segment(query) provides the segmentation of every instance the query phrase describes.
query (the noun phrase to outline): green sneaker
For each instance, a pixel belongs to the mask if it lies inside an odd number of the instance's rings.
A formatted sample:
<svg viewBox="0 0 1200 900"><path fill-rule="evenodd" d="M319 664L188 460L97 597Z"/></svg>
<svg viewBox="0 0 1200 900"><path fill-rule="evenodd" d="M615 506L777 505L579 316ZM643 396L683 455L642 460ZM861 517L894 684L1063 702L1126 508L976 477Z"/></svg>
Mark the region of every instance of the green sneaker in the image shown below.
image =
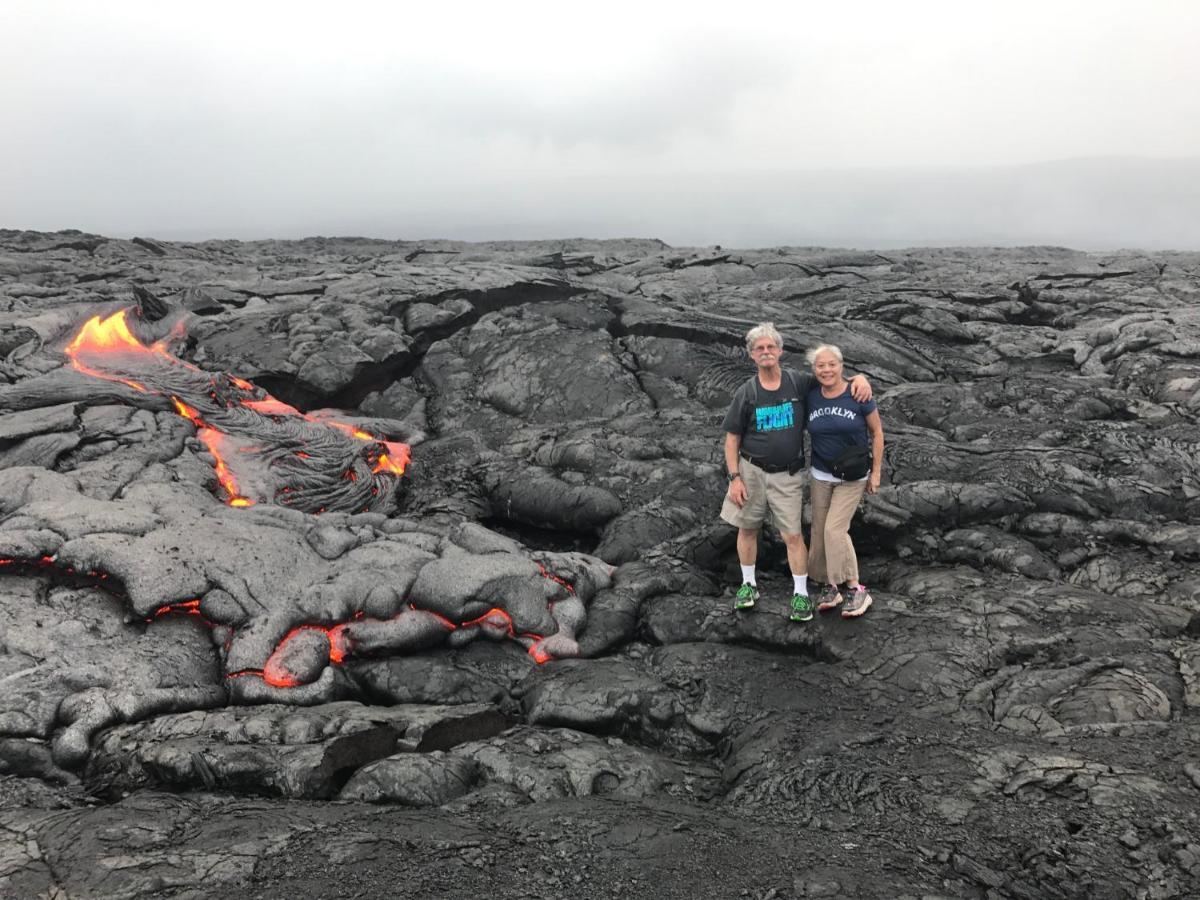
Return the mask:
<svg viewBox="0 0 1200 900"><path fill-rule="evenodd" d="M734 610L741 610L751 608L754 606L760 595L757 587L748 583L743 583L739 589L735 597L734 606Z"/></svg>
<svg viewBox="0 0 1200 900"><path fill-rule="evenodd" d="M791 600L791 605L790 620L796 622L805 622L813 619L813 606L811 601L805 594L794 594Z"/></svg>

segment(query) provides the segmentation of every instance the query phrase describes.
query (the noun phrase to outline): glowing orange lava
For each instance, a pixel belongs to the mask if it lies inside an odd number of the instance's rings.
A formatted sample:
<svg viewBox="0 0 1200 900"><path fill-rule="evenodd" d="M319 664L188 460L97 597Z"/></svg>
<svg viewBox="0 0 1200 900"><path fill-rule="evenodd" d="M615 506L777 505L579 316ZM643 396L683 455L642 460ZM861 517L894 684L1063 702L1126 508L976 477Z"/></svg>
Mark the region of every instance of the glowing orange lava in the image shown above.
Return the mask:
<svg viewBox="0 0 1200 900"><path fill-rule="evenodd" d="M492 608L482 616L462 624L464 628L476 625L498 631L503 630L509 638L519 638L532 641L527 652L539 665L549 661L554 658L538 645L544 636L533 633L526 633L518 634L515 630L511 616L505 611L499 608Z"/></svg>
<svg viewBox="0 0 1200 900"><path fill-rule="evenodd" d="M226 433L212 423L221 418L221 406L227 409L240 406L264 416L275 418L296 416L310 422L337 429L352 438L367 444L361 453L374 474L403 476L411 456L408 445L382 439L353 424L338 421L325 415L309 415L265 393L250 382L234 376L224 376L228 385L249 396L235 396L222 389L218 376L208 376L206 395L218 408L204 413L172 393L168 395L176 412L197 427L199 438L213 456L218 481L230 506L251 507L256 501L241 492L223 441ZM200 369L172 355L168 349L168 341L183 338L182 322L176 324L169 337L146 347L129 328L126 308L106 317L94 316L86 322L64 350L72 365L79 372L105 380L121 383L142 393L163 395L168 392L151 389L146 383L124 376L147 364L177 366L194 373L201 373ZM312 459L311 454L298 450L293 453L299 459ZM258 447L236 447L240 453L256 452ZM278 491L285 495L292 492L288 485ZM378 485L371 489L372 496L379 496Z"/></svg>
<svg viewBox="0 0 1200 900"><path fill-rule="evenodd" d="M215 429L207 427L200 427L197 432L197 436L208 449L215 461L215 470L218 482L230 497L228 501L231 506L242 507L253 505L253 501L241 495L235 478L226 465L222 452L222 445L224 441L225 435Z"/></svg>
<svg viewBox="0 0 1200 900"><path fill-rule="evenodd" d="M306 623L293 627L276 646L262 669L245 669L227 673L224 677L231 679L253 676L261 678L268 685L280 688L298 687L302 683L283 668L282 659L276 657L295 636L306 631L317 631L327 635L329 642L328 660L331 665L343 666L354 650L346 631L355 622L382 622L390 620L367 618L361 610L353 613L350 620L330 625ZM407 608L390 618L394 620L413 610L433 617L450 632L473 626L480 626L529 643L528 654L539 666L554 658L539 646L544 636L533 633L516 633L510 614L495 606L481 616L458 625L445 616L429 610L422 610L410 602ZM147 622L172 614L194 617L211 628L216 624L204 617L199 598L165 604L155 609L148 618ZM52 556L43 556L37 559L0 558L0 567L7 566L19 567L28 566L50 567L59 565ZM103 581L109 578L109 574L89 569L87 576ZM65 567L67 574L74 574L74 568Z"/></svg>
<svg viewBox="0 0 1200 900"><path fill-rule="evenodd" d="M575 592L573 586L560 577L551 573L540 563L535 563L542 576L558 584L565 589L568 593L573 595Z"/></svg>
<svg viewBox="0 0 1200 900"><path fill-rule="evenodd" d="M313 631L325 634L329 640L329 662L341 666L349 652L348 642L344 636L345 623L332 626L305 624L293 627L276 646L261 673L264 681L269 685L275 687L295 687L301 683L276 660L278 655L295 636L307 631Z"/></svg>
<svg viewBox="0 0 1200 900"><path fill-rule="evenodd" d="M102 320L99 315L95 316L88 320L66 349L68 355L74 356L83 351L94 352L111 352L116 351L139 352L147 352L147 348L130 332L125 317L126 310L121 310Z"/></svg>
<svg viewBox="0 0 1200 900"><path fill-rule="evenodd" d="M436 612L425 610L424 612L438 620L450 631L456 630L458 626L448 618ZM411 610L417 610L416 605L410 603L409 606Z"/></svg>
<svg viewBox="0 0 1200 900"><path fill-rule="evenodd" d="M330 662L336 665L342 665L345 661L350 651L349 643L345 636L345 631L346 625L343 624L330 629L328 633L330 641Z"/></svg>
<svg viewBox="0 0 1200 900"><path fill-rule="evenodd" d="M462 627L481 626L506 630L509 636L516 636L511 617L506 611L498 608L492 608L485 614L472 620L463 623Z"/></svg>
<svg viewBox="0 0 1200 900"><path fill-rule="evenodd" d="M152 618L158 618L165 615L173 613L185 614L192 616L201 617L200 604L200 599L194 599L165 605L156 609L152 615Z"/></svg>
<svg viewBox="0 0 1200 900"><path fill-rule="evenodd" d="M398 475L403 475L409 458L407 448L403 445L397 445L390 442L385 442L389 446L400 446L405 448L400 462L394 462L387 453L380 454L372 470L374 473L385 472L389 472Z"/></svg>
<svg viewBox="0 0 1200 900"><path fill-rule="evenodd" d="M94 367L96 357L110 358L114 355L132 358L154 356L171 364L197 371L195 367L172 355L166 346L167 340L159 341L147 348L130 330L126 317L128 309L123 309L103 319L98 315L88 320L65 349L65 354L69 357L74 368L83 373L99 378L125 384L142 393L150 393L146 386L139 382L108 373ZM171 338L181 337L180 324L171 332ZM86 360L91 360L92 366Z"/></svg>
<svg viewBox="0 0 1200 900"><path fill-rule="evenodd" d="M327 635L329 640L329 663L339 666L344 665L354 649L346 632L350 625L356 622L380 622L388 620L367 619L361 611L355 613L349 621L331 625L304 624L292 628L276 647L263 670L247 670L229 674L228 678L241 677L250 674L259 674L266 683L274 687L296 687L298 683L275 658L290 640L302 631L319 631ZM504 633L508 637L532 641L527 651L529 655L539 666L554 658L538 645L544 636L534 633L517 634L509 613L495 606L481 616L457 625L445 616L428 610L421 610L410 602L409 609L431 615L449 631L477 626ZM407 610L399 613L390 620L394 620L405 614Z"/></svg>
<svg viewBox="0 0 1200 900"><path fill-rule="evenodd" d="M297 409L272 397L261 400L254 400L242 401L242 405L263 415L284 416L301 416ZM235 379L233 383L238 384L241 379Z"/></svg>
<svg viewBox="0 0 1200 900"><path fill-rule="evenodd" d="M192 407L184 403L176 397L172 396L172 402L178 414L187 419L199 428L206 427L200 416L199 412Z"/></svg>
<svg viewBox="0 0 1200 900"><path fill-rule="evenodd" d="M148 353L148 349L132 335L125 320L125 310L121 310L105 319L95 316L88 320L65 350L73 365L79 372L103 379L123 383L143 393L148 393L147 388L139 382L110 375L87 366L81 359L94 354L129 353Z"/></svg>
<svg viewBox="0 0 1200 900"><path fill-rule="evenodd" d="M384 452L369 456L373 473L387 473L402 476L411 457L409 446L403 443L386 441L354 425L323 416L314 416L301 413L295 407L271 397L261 400L241 401L242 405L263 415L278 416L296 416L334 428L358 440L381 444L388 449ZM303 458L309 458L301 450L295 454Z"/></svg>
<svg viewBox="0 0 1200 900"><path fill-rule="evenodd" d="M372 464L372 473L385 472L402 476L411 457L410 449L407 444L383 440L353 425L324 418L316 419L306 417L342 431L359 440L380 443L386 448L385 452L370 455L369 460Z"/></svg>

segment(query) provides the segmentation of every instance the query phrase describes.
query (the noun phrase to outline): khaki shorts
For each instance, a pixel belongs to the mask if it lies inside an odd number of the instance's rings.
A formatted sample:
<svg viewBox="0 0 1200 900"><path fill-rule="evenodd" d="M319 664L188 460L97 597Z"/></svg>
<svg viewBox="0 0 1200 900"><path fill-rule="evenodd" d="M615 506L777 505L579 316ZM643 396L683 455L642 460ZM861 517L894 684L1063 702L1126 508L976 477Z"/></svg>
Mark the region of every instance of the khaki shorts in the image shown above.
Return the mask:
<svg viewBox="0 0 1200 900"><path fill-rule="evenodd" d="M747 500L743 507L737 507L726 493L720 516L723 520L738 528L755 530L761 527L769 511L775 527L782 533L800 534L802 525L803 492L806 480L800 471L792 475L787 472L767 473L744 457L740 464L741 475L747 491Z"/></svg>

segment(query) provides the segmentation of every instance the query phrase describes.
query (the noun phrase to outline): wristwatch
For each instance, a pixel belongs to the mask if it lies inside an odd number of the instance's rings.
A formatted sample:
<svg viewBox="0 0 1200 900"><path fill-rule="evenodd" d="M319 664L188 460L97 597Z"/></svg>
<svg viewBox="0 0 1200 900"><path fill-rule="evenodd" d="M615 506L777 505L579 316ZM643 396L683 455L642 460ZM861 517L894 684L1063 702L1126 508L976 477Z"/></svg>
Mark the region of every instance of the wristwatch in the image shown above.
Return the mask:
<svg viewBox="0 0 1200 900"><path fill-rule="evenodd" d="M727 479L730 484L736 479L741 477L741 472L733 472L727 474Z"/></svg>

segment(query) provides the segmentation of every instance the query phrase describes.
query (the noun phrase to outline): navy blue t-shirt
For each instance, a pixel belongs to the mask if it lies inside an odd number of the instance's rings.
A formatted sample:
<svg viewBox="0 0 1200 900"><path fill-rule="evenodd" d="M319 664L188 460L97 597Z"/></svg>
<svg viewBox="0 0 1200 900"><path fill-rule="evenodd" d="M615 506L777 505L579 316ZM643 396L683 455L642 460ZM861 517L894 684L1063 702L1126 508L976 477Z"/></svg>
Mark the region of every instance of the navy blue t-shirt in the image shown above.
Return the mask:
<svg viewBox="0 0 1200 900"><path fill-rule="evenodd" d="M877 409L874 399L861 403L853 398L847 383L843 393L834 398L824 397L819 386L810 390L807 397L808 418L807 425L811 440L813 467L828 473L833 460L845 449L854 445L869 446L869 434L865 417Z"/></svg>

